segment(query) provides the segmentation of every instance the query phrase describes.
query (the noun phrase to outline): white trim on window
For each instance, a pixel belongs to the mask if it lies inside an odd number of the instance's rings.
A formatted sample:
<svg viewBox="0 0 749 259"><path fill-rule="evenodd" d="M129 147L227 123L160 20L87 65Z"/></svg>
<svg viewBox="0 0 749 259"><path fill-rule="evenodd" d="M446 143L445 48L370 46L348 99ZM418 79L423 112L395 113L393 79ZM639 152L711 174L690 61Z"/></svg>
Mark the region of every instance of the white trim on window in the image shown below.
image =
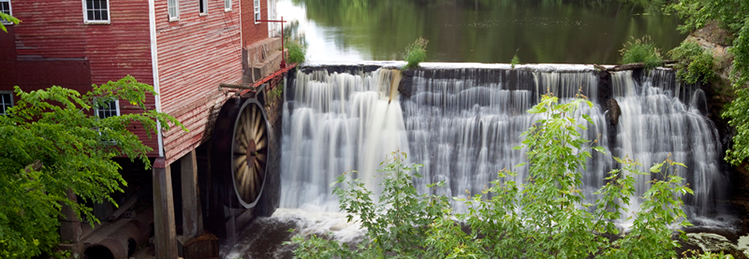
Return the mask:
<svg viewBox="0 0 749 259"><path fill-rule="evenodd" d="M254 11L254 18L255 24L259 24L258 20L261 20L261 11L260 0L255 0L253 1Z"/></svg>
<svg viewBox="0 0 749 259"><path fill-rule="evenodd" d="M95 105L94 110L95 115L100 118L106 118L116 116L120 116L120 113L119 100L115 99L112 100L108 102L108 107L104 108L99 107Z"/></svg>
<svg viewBox="0 0 749 259"><path fill-rule="evenodd" d="M7 91L0 91L0 115L2 115L6 114L6 110L9 108L13 107L14 103L13 102L13 92Z"/></svg>
<svg viewBox="0 0 749 259"><path fill-rule="evenodd" d="M224 0L224 9L225 7L224 11L227 12L228 12L232 10L232 4L231 0Z"/></svg>
<svg viewBox="0 0 749 259"><path fill-rule="evenodd" d="M89 24L110 24L110 9L109 0L82 0L83 7L83 11L84 23Z"/></svg>
<svg viewBox="0 0 749 259"><path fill-rule="evenodd" d="M0 0L0 11L12 16L12 6L10 0ZM6 25L13 24L12 22L4 20L1 20L2 24ZM7 3L7 11L6 8L5 3Z"/></svg>
<svg viewBox="0 0 749 259"><path fill-rule="evenodd" d="M180 17L179 4L179 0L167 0L167 4L169 21L178 21Z"/></svg>
<svg viewBox="0 0 749 259"><path fill-rule="evenodd" d="M199 4L198 11L199 9L199 16L203 16L208 15L208 9L207 0L198 0Z"/></svg>

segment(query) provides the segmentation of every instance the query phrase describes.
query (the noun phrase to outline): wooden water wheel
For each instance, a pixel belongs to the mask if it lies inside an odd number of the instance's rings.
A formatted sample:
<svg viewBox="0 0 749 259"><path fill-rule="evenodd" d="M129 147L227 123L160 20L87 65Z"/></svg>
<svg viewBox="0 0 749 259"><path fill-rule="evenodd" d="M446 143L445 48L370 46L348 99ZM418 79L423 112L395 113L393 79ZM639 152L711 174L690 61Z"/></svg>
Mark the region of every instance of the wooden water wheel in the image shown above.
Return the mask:
<svg viewBox="0 0 749 259"><path fill-rule="evenodd" d="M235 208L254 208L261 198L265 185L267 173L268 157L270 153L270 146L269 125L267 119L267 114L262 103L254 98L240 98L242 99L229 100L222 108L217 119L215 131L212 138L211 164L214 177L218 178L219 186L216 186L220 198L225 205Z"/></svg>

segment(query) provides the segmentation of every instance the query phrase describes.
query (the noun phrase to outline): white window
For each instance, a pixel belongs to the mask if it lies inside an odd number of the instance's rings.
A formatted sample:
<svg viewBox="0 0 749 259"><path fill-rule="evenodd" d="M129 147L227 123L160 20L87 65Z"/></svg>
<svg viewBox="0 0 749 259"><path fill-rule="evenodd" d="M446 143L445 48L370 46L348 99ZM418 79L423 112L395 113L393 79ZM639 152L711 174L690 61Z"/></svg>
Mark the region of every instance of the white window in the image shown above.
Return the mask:
<svg viewBox="0 0 749 259"><path fill-rule="evenodd" d="M260 20L261 20L260 4L260 0L254 0L254 19L256 24L260 23L257 21Z"/></svg>
<svg viewBox="0 0 749 259"><path fill-rule="evenodd" d="M12 11L11 7L10 0L0 0L0 12L10 15L12 15ZM3 24L10 24L10 22L3 19L0 19L0 22L1 20Z"/></svg>
<svg viewBox="0 0 749 259"><path fill-rule="evenodd" d="M11 108L13 105L13 96L12 92L0 92L0 114L6 114L7 109Z"/></svg>
<svg viewBox="0 0 749 259"><path fill-rule="evenodd" d="M110 19L109 12L109 7L108 0L84 0L84 18L85 22L92 23L109 23Z"/></svg>
<svg viewBox="0 0 749 259"><path fill-rule="evenodd" d="M207 15L207 0L198 0L199 4L199 14L202 15Z"/></svg>
<svg viewBox="0 0 749 259"><path fill-rule="evenodd" d="M231 11L232 7L231 4L231 0L224 0L224 3L225 11Z"/></svg>
<svg viewBox="0 0 749 259"><path fill-rule="evenodd" d="M120 115L119 104L120 103L116 100L112 100L108 101L102 101L96 104L95 107L95 113L97 117L102 118L106 118Z"/></svg>
<svg viewBox="0 0 749 259"><path fill-rule="evenodd" d="M169 21L174 21L179 20L179 1L177 0L167 0L168 9Z"/></svg>

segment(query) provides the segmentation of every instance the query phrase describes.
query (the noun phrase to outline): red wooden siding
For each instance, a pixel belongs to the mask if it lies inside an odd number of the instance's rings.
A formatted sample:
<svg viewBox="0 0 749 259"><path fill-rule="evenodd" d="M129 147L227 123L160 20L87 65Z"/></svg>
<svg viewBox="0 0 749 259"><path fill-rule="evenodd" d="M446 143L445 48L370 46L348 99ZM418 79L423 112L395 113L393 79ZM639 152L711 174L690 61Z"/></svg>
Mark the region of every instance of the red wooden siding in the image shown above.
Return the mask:
<svg viewBox="0 0 749 259"><path fill-rule="evenodd" d="M201 143L210 111L215 107L219 107L227 98L218 89L219 83L224 82L231 83L240 81L242 72L241 61L240 6L239 0L232 1L232 11L224 12L224 0L208 0L208 15L199 16L198 1L189 1L181 0L180 5L180 20L168 22L167 1L156 1L155 9L158 50L158 64L162 111L174 116L188 128L190 132L185 132L179 129L172 129L164 134L164 141L167 163L173 162Z"/></svg>
<svg viewBox="0 0 749 259"><path fill-rule="evenodd" d="M251 45L256 42L264 39L268 38L268 32L269 28L267 23L263 23L255 24L254 19L254 0L240 0L242 3L242 30L243 46L245 47ZM268 11L267 0L260 0L261 9L260 13L262 19L268 19Z"/></svg>
<svg viewBox="0 0 749 259"><path fill-rule="evenodd" d="M85 57L86 40L83 21L82 0L47 0L45 1L12 1L13 14L23 22L16 26L16 42L19 59L28 58L80 58Z"/></svg>
<svg viewBox="0 0 749 259"><path fill-rule="evenodd" d="M43 1L13 1L13 14L23 22L14 28L18 65L16 83L24 88L35 89L47 87L53 84L74 88L82 93L90 90L91 83L100 84L120 79L127 75L131 75L141 82L153 85L150 45L148 0L110 0L110 24L84 24L83 0L47 0ZM149 140L141 125L131 125L131 131L139 136L143 143L154 149L148 156L158 156L158 145L155 133ZM120 105L121 114L139 113L140 109L122 101ZM150 96L145 101L148 108L155 109L154 97ZM85 62L84 71L78 68L81 62ZM71 67L60 62L73 62ZM74 59L79 61L67 60L63 61L59 59Z"/></svg>

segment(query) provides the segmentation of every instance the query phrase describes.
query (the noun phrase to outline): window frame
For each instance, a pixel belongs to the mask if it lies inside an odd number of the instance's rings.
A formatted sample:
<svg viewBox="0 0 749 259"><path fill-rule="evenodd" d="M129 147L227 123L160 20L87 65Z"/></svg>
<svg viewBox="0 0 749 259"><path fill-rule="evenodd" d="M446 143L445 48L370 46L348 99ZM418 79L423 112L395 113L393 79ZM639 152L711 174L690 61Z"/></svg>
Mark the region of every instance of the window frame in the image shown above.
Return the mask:
<svg viewBox="0 0 749 259"><path fill-rule="evenodd" d="M13 15L12 8L12 2L11 4L10 0L0 0L0 2L7 2L8 4L8 15ZM4 24L5 25L12 25L13 23L9 21L1 19L0 18L0 23Z"/></svg>
<svg viewBox="0 0 749 259"><path fill-rule="evenodd" d="M10 98L10 106L5 107L6 103L3 102L1 96L0 99L0 107L4 108L3 109L3 110L4 111L0 112L0 116L5 115L7 115L6 110L14 106L14 99L13 97L14 95L12 91L0 91L0 95L4 95L7 94Z"/></svg>
<svg viewBox="0 0 749 259"><path fill-rule="evenodd" d="M179 4L179 0L167 0L167 7L168 21L171 22L175 21L179 21L180 17L180 11ZM172 14L169 10L173 8L174 12L174 17ZM170 2L173 2L174 7L170 6Z"/></svg>
<svg viewBox="0 0 749 259"><path fill-rule="evenodd" d="M107 7L106 6L107 15L106 20L89 20L87 14L88 10L87 1L89 0L82 0L83 12L84 24L111 24L111 10L109 0L103 0L107 2L106 3ZM102 1L100 0L93 0L96 1Z"/></svg>
<svg viewBox="0 0 749 259"><path fill-rule="evenodd" d="M208 15L208 5L207 0L198 0L199 4L198 8L199 14L199 16L204 16ZM201 9L202 7L203 11L201 13Z"/></svg>
<svg viewBox="0 0 749 259"><path fill-rule="evenodd" d="M120 108L119 101L118 99L113 99L109 101L115 103L115 115L103 118L99 116L99 111L105 109L100 109L98 105L94 105L94 113L97 118L102 119L103 119L116 116L120 116L121 114ZM106 110L112 111L110 110L113 110L109 107L108 106ZM100 98L96 98L94 99L98 99Z"/></svg>
<svg viewBox="0 0 749 259"><path fill-rule="evenodd" d="M224 0L224 11L227 12L232 11L232 4L231 0Z"/></svg>
<svg viewBox="0 0 749 259"><path fill-rule="evenodd" d="M254 13L253 15L255 24L259 24L261 22L257 21L262 19L261 14L261 7L260 0L253 0L253 9Z"/></svg>

